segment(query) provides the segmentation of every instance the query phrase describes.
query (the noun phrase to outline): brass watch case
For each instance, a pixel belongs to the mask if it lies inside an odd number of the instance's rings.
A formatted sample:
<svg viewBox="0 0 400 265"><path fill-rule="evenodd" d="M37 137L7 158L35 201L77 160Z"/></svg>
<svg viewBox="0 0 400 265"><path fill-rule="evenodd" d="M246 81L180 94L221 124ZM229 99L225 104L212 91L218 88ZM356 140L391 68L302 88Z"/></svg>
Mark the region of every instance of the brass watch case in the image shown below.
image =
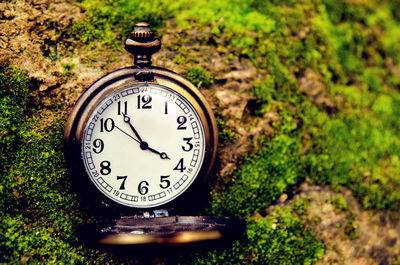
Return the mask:
<svg viewBox="0 0 400 265"><path fill-rule="evenodd" d="M116 91L127 86L143 83L152 83L165 86L177 92L183 96L193 105L199 116L204 127L206 144L205 145L205 155L203 164L195 181L184 193L173 201L167 203L156 208L170 208L178 202L182 205L182 198L192 197L199 193L199 187L204 186L212 171L214 162L216 157L218 136L218 132L215 118L209 105L204 97L198 89L191 83L181 76L171 71L157 67L149 67L143 68L134 66L117 70L106 75L101 78L94 83L81 95L73 109L66 124L64 139L65 154L67 166L70 174L80 185L76 185L82 191L81 194L90 194L87 199L99 202L99 198L103 204L109 205L120 209L135 208L127 206L120 205L99 192L90 182L89 176L87 176L81 154L82 153L81 146L85 125L93 111L104 98ZM151 82L138 81L136 77L142 73L153 76Z"/></svg>

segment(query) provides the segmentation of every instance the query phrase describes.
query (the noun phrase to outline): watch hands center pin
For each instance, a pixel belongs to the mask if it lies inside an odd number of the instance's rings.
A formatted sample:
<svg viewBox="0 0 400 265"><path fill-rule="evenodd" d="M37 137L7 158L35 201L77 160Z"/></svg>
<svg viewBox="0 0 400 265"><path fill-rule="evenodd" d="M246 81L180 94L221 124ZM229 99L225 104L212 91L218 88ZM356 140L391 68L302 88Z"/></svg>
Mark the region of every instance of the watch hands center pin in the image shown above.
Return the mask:
<svg viewBox="0 0 400 265"><path fill-rule="evenodd" d="M128 124L138 139L139 140L138 143L140 143L140 148L143 150L148 150L159 155L161 159L170 159L166 153L164 152L160 152L150 147L148 143L142 140L142 139L139 134L135 128L132 124L129 117L124 113L122 113L122 114L124 118L124 122Z"/></svg>

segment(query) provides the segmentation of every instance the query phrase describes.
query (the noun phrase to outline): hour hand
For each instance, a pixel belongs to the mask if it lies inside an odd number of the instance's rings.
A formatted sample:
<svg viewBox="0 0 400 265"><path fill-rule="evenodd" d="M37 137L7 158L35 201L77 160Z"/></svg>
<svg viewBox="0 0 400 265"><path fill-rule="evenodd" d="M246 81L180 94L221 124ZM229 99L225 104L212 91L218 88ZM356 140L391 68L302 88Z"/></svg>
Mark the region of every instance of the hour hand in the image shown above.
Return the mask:
<svg viewBox="0 0 400 265"><path fill-rule="evenodd" d="M124 116L124 122L127 123L128 123L128 124L134 133L136 137L137 137L141 144L142 142L143 144L143 141L139 135L137 131L134 127L130 121L130 118L124 113L121 114Z"/></svg>
<svg viewBox="0 0 400 265"><path fill-rule="evenodd" d="M150 147L148 147L148 150L161 156L159 157L162 159L170 159L165 152L160 152Z"/></svg>
<svg viewBox="0 0 400 265"><path fill-rule="evenodd" d="M122 113L122 114L124 118L124 122L128 124L138 139L140 144L140 148L143 150L148 150L159 155L161 159L170 159L166 153L164 152L160 152L150 147L149 146L147 142L143 141L139 134L130 121L130 118L124 113Z"/></svg>

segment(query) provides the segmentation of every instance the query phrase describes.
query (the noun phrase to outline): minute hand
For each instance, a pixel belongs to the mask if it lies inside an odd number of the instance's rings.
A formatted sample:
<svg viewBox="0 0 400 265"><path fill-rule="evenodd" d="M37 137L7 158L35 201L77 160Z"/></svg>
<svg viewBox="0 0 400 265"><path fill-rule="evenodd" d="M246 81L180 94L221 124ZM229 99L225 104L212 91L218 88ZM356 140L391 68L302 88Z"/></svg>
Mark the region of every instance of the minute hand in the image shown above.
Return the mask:
<svg viewBox="0 0 400 265"><path fill-rule="evenodd" d="M170 159L166 153L164 152L160 152L150 147L149 147L148 143L143 141L139 135L137 131L134 127L130 121L130 118L124 113L122 113L124 117L124 122L128 124L138 139L138 141L140 144L140 148L143 150L148 150L159 155L161 159Z"/></svg>
<svg viewBox="0 0 400 265"><path fill-rule="evenodd" d="M127 123L128 123L128 124L138 139L140 143L143 143L143 141L139 135L137 131L132 124L131 125L130 119L126 114L122 113L124 117L124 122Z"/></svg>

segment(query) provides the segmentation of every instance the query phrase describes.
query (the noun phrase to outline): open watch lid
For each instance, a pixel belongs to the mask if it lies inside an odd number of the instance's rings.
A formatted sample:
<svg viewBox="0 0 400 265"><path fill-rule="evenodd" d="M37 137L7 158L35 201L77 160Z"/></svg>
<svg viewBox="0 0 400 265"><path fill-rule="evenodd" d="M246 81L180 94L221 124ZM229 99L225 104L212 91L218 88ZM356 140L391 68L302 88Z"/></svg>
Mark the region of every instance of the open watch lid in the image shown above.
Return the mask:
<svg viewBox="0 0 400 265"><path fill-rule="evenodd" d="M119 219L111 222L96 224L93 228L97 236L97 242L106 245L148 245L152 244L161 245L185 245L198 242L222 240L230 240L234 239L243 232L244 222L240 220L224 217L200 216L176 216L150 217L124 216Z"/></svg>

